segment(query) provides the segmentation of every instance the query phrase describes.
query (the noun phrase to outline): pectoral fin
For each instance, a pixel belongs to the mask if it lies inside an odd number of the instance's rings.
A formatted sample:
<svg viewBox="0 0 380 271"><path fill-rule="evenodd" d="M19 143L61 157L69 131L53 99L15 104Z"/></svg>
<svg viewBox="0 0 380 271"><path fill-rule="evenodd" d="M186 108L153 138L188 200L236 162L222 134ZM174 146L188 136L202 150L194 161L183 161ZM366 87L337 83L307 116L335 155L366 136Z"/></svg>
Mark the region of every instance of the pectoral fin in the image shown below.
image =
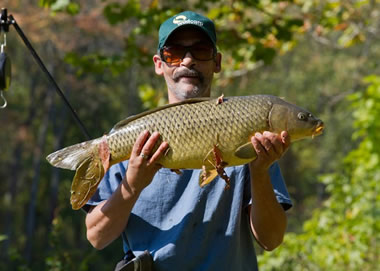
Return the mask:
<svg viewBox="0 0 380 271"><path fill-rule="evenodd" d="M253 146L251 142L249 142L245 144L236 149L235 154L238 158L245 159L252 159L256 158L257 155L255 150L254 150Z"/></svg>
<svg viewBox="0 0 380 271"><path fill-rule="evenodd" d="M202 172L199 177L199 183L200 187L203 187L213 181L213 179L218 175L218 171L217 173L216 169L206 169L206 167L205 166L202 170Z"/></svg>

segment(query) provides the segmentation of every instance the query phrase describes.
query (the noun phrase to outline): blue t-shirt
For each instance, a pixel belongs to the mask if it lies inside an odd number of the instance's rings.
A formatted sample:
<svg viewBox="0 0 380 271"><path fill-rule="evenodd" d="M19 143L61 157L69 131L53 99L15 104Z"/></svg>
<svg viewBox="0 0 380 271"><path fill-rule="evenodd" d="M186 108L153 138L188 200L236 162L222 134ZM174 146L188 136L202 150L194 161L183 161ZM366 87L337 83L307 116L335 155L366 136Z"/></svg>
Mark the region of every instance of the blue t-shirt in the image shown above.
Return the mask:
<svg viewBox="0 0 380 271"><path fill-rule="evenodd" d="M151 184L144 189L133 208L126 228L122 235L124 251L132 250L136 256L147 250L152 254L154 261L154 270L257 270L257 261L253 243L253 235L250 229L247 207L251 202L249 170L248 165L225 168L226 173L231 179L230 189L225 189L225 181L218 176L214 181L202 188L198 184L200 170L182 170L180 175L166 168L159 169ZM128 161L112 166L101 182L95 195L88 201L87 205L97 205L102 201L108 199L124 177ZM284 209L290 208L291 202L278 165L276 162L270 169L271 180L277 200L283 205Z"/></svg>

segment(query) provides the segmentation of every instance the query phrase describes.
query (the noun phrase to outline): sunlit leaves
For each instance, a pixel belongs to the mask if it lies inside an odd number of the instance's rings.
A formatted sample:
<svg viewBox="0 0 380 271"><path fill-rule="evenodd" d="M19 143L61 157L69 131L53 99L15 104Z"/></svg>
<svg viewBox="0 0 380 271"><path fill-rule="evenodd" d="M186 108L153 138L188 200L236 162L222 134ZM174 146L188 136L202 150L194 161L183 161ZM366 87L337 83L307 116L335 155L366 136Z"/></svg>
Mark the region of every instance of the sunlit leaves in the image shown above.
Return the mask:
<svg viewBox="0 0 380 271"><path fill-rule="evenodd" d="M0 242L5 240L9 238L5 235L0 235Z"/></svg>
<svg viewBox="0 0 380 271"><path fill-rule="evenodd" d="M354 106L360 108L354 112L354 117L356 118L355 125L358 129L354 136L356 137L365 136L375 136L378 134L374 131L380 131L380 124L378 116L376 113L380 111L380 78L375 76L369 76L364 79L364 83L369 84L368 88L366 92L359 92L350 96ZM372 132L369 134L367 133Z"/></svg>
<svg viewBox="0 0 380 271"><path fill-rule="evenodd" d="M377 12L379 3L378 1L355 0L349 1L341 0L331 1L322 1L304 0L303 2L307 16L306 22L313 21L310 25L306 24L307 29L314 32L316 39L318 36L330 39L332 43L336 43L337 47L344 48L349 47L357 43L364 42L370 35L374 35L367 30L377 28L376 23L380 18L379 12Z"/></svg>
<svg viewBox="0 0 380 271"><path fill-rule="evenodd" d="M44 7L50 7L50 9L54 12L59 12L63 11L68 13L69 14L74 15L78 14L80 10L80 6L78 2L77 1L67 0L40 0L40 5Z"/></svg>
<svg viewBox="0 0 380 271"><path fill-rule="evenodd" d="M43 7L49 7L56 2L58 1L55 0L39 0L39 5Z"/></svg>
<svg viewBox="0 0 380 271"><path fill-rule="evenodd" d="M144 84L139 86L139 98L141 99L144 109L151 109L156 108L160 106L162 106L167 103L166 96L166 92L160 91L157 90L153 88L148 84Z"/></svg>
<svg viewBox="0 0 380 271"><path fill-rule="evenodd" d="M114 25L120 22L122 22L140 13L140 1L136 0L132 0L130 1L126 1L126 4L122 4L117 2L109 3L104 9L104 15L107 19L110 24Z"/></svg>
<svg viewBox="0 0 380 271"><path fill-rule="evenodd" d="M282 50L283 46L292 39L294 33L299 27L303 25L302 15L299 9L293 9L295 6L288 2L277 3L274 1L255 1L254 5L237 2L230 6L221 4L219 5L213 5L208 14L216 23L217 29L219 29L219 45L228 60L231 56L236 64L232 66L227 65L226 70L233 69L249 69L249 67L253 67L252 63L262 61L265 63L271 63L276 54Z"/></svg>
<svg viewBox="0 0 380 271"><path fill-rule="evenodd" d="M281 270L375 270L378 260L380 223L380 176L380 148L378 147L380 139L378 119L380 118L380 108L379 104L380 92L380 76L371 76L364 79L369 85L366 91L351 96L353 113L356 120L355 125L357 132L354 139L360 139L360 145L350 153L343 162L340 169L333 173L321 177L321 181L325 184L330 196L324 203L323 207L314 211L313 217L304 223L304 232L298 235L292 234L287 235L283 246L272 254L264 254L261 258L262 270L269 270L281 266ZM271 258L276 258L276 262L272 262Z"/></svg>
<svg viewBox="0 0 380 271"><path fill-rule="evenodd" d="M126 24L130 30L125 37L125 51L120 53L119 61L110 60L108 64L113 63L118 67L107 66L113 70L119 70L120 65L127 67L136 62L147 65L151 64L151 56L155 53L156 47L150 40L157 40L157 31L159 26L164 20L177 13L184 10L194 10L204 14L215 21L218 33L218 49L222 52L224 57L223 70L219 77L220 78L244 74L254 69L259 63L270 64L277 55L293 50L297 40L294 34L303 33L311 33L316 40L339 48L345 48L366 40L368 34L362 29L367 25L373 24L379 16L370 11L374 3L366 1L320 1L310 0L288 1L261 0L247 1L214 1L210 0L202 1L184 1L179 5L178 1L149 1L131 0L129 1L104 1L103 14L110 24L116 27L126 27L120 24ZM58 10L68 9L74 2L67 0L41 0L45 6L50 5ZM90 66L91 62L82 59L75 61L77 65L83 62L82 70L90 72L99 68ZM125 65L121 65L120 61L125 61ZM69 57L73 61L73 54ZM95 66L98 62L93 62Z"/></svg>

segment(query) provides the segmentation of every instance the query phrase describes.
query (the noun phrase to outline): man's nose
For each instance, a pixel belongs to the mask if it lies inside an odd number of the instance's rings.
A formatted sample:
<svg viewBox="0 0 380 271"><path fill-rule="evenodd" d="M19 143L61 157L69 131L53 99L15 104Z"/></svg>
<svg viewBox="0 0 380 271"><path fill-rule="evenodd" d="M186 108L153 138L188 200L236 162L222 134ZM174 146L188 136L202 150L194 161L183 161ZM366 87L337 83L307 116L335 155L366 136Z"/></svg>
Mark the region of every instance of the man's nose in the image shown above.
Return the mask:
<svg viewBox="0 0 380 271"><path fill-rule="evenodd" d="M181 62L181 65L183 66L190 67L188 66L193 66L195 64L195 60L190 51L187 51Z"/></svg>

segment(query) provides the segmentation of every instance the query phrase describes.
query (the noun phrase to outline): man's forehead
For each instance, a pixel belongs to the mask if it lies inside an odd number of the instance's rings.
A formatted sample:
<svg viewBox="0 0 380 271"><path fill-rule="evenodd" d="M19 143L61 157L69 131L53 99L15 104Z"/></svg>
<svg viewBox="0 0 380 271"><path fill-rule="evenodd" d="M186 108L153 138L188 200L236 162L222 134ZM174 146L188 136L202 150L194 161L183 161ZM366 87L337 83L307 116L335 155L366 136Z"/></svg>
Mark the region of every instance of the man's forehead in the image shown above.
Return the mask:
<svg viewBox="0 0 380 271"><path fill-rule="evenodd" d="M185 42L186 43L191 43L203 41L212 43L211 42L207 35L201 30L199 28L193 27L189 26L191 27L185 27L178 29L171 34L166 43L167 44L171 44L176 43L176 44Z"/></svg>

